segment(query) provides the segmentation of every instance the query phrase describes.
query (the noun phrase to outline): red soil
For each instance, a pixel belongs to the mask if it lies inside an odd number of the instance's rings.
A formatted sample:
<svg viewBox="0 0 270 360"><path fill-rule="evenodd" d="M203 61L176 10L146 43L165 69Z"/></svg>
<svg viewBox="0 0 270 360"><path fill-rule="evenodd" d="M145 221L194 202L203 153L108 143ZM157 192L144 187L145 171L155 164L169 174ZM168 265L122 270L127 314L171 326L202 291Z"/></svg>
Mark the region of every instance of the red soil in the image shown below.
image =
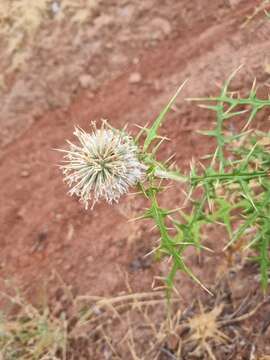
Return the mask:
<svg viewBox="0 0 270 360"><path fill-rule="evenodd" d="M207 95L217 93L219 85L235 68L244 63L244 67L234 82L234 87L245 92L255 76L262 85L270 78L263 66L269 58L269 43L270 27L266 20L259 17L245 27L241 28L247 14L251 14L258 1L215 1L203 0L191 2L183 0L171 7L169 3L164 7L163 17L172 25L167 34L150 46L145 40L136 39L134 47L126 49L119 47L119 53L126 51L130 61L124 66L118 66L117 71L107 68L108 78L96 92L80 89L73 98L69 106L45 112L25 129L18 111L18 122L9 144L2 147L0 161L0 199L1 259L0 266L2 278L13 278L25 287L38 288L43 280L49 279L53 270L57 271L67 284L71 284L80 293L90 292L94 294L114 294L125 289L126 273L133 290L150 289L153 276L166 273L166 264L158 264L144 260L142 256L151 249L156 236L150 232L151 225L139 223L129 223L127 219L143 211L141 202L129 197L121 201L119 205L109 206L102 203L98 204L93 211L85 211L77 199L66 196L67 189L57 165L60 161L60 155L52 149L63 147L66 139L72 139L73 124L78 124L87 130L90 121L108 118L114 127L122 127L125 123L129 123L129 129L134 132L134 124L142 125L152 120L184 79L191 78L161 132L173 140L162 149L163 158L175 152L178 166L182 169L186 169L192 157L196 158L210 150L207 140L196 134L196 130L211 127L212 115L184 101L184 97ZM195 262L195 271L204 273L203 280L209 285L213 284L217 273L213 274L209 264L214 264L219 258L222 265L225 260L222 254L218 253L202 270ZM172 205L178 205L181 198L176 188L166 199ZM184 286L183 295L187 300L196 286L188 280ZM132 72L141 73L141 80L134 85L128 80ZM155 15L155 8L141 15L150 21ZM219 239L218 234L211 234L211 241L216 249L221 249L214 241ZM107 65L106 54L100 58L99 66ZM61 84L54 90L61 92Z"/></svg>

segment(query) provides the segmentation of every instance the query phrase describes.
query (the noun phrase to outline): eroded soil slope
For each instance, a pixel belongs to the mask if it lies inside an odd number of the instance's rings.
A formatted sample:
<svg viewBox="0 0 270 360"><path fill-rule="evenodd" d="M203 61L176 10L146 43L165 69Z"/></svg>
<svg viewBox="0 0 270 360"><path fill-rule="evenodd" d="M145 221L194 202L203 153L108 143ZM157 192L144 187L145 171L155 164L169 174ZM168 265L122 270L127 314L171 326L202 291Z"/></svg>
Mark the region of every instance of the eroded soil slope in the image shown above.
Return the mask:
<svg viewBox="0 0 270 360"><path fill-rule="evenodd" d="M246 26L241 27L247 15L252 13L257 1L220 0L214 1L203 0L170 2L148 0L137 4L126 1L99 3L80 29L75 25L67 24L60 30L50 19L38 34L39 43L29 50L28 59L21 71L6 75L6 86L1 98L2 106L0 122L1 128L0 186L1 272L3 278L14 278L26 287L36 288L56 270L64 280L80 292L89 291L94 294L115 294L125 288L126 274L135 290L149 289L154 275L163 275L166 271L167 264L158 264L143 257L151 248L156 239L155 233L150 232L151 224L131 223L126 220L140 213L144 204L130 196L112 207L102 203L92 211L85 211L76 199L68 197L57 165L61 158L53 149L65 146L65 139L70 139L75 123L87 129L91 120L109 119L113 126L120 127L128 123L131 132L135 131L134 124L143 125L154 118L183 80L190 79L162 131L172 141L162 149L164 158L176 152L176 161L179 168L186 169L192 157L198 158L208 151L210 145L197 134L195 130L211 128L212 115L184 101L184 97L190 97L215 94L223 80L240 65L245 64L232 85L237 90L246 91L256 76L260 85L267 85L269 78L269 47L270 25L264 17L257 17ZM207 285L214 283L219 270L213 273L210 265L218 261L223 272L225 259L219 251L222 247L218 234L213 234L211 240L217 252L215 256L206 258L206 266L202 269L196 262L193 267L198 275L202 272ZM189 280L181 284L183 297L188 301L195 287ZM182 196L177 189L167 195L167 202L178 207Z"/></svg>

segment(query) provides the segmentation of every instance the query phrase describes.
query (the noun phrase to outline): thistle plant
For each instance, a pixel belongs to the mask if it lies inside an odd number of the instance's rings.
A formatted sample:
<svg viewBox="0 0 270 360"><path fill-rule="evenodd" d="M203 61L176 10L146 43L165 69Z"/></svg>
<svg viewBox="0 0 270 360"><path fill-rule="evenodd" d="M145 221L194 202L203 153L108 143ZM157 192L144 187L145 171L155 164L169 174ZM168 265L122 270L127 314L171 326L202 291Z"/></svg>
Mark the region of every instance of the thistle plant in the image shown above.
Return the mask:
<svg viewBox="0 0 270 360"><path fill-rule="evenodd" d="M190 172L183 174L169 160L162 162L157 160L157 154L161 145L166 139L157 133L184 83L179 89L151 126L142 128L134 139L123 130L119 131L106 124L89 135L80 129L76 129L74 134L79 140L79 146L69 142L70 150L62 150L66 153L62 167L66 179L71 187L70 193L79 196L86 206L90 198L95 202L102 198L109 202L116 201L132 187L136 185L140 194L148 200L150 206L138 219L152 219L159 233L159 244L154 250L159 258L168 257L170 266L169 273L165 279L168 296L173 288L176 274L180 270L189 276L207 291L210 292L187 265L185 257L186 250L193 246L198 252L211 250L204 246L202 239L208 224L224 227L227 232L227 243L223 250L233 249L238 241L242 251L248 251L253 255L253 259L259 263L262 288L267 289L270 261L269 257L270 217L270 186L269 173L270 159L269 154L270 138L269 133L255 131L249 128L260 110L270 107L270 100L257 98L255 81L248 96L242 97L238 94L229 90L230 83L235 73L224 83L219 96L188 100L200 103L200 107L214 112L216 117L215 128L200 133L213 139L217 145L213 154L208 155L203 164L198 160L196 164L192 164ZM163 208L160 204L160 195L168 182L173 182L188 194L183 204L177 209ZM234 119L245 121L242 128L234 124Z"/></svg>
<svg viewBox="0 0 270 360"><path fill-rule="evenodd" d="M66 154L64 158L64 163L61 167L65 176L64 180L67 181L71 188L69 192L70 195L76 194L84 204L87 210L89 200L93 200L92 207L100 198L104 198L108 203L117 202L120 196L128 192L128 189L142 179L145 171L145 167L138 159L138 149L131 137L124 132L109 127L107 123L103 122L102 126L99 130L93 123L93 132L90 134L79 128L75 128L74 134L79 141L79 146L69 142L69 150L63 150Z"/></svg>

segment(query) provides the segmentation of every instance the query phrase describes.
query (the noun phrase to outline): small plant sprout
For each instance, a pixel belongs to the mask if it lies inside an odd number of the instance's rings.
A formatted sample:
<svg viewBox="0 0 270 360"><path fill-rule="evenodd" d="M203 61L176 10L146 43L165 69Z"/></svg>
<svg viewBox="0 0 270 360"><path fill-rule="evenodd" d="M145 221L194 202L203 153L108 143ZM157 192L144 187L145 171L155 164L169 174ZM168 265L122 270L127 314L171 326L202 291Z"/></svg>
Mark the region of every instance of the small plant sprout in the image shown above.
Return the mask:
<svg viewBox="0 0 270 360"><path fill-rule="evenodd" d="M127 193L130 187L134 185L143 178L146 167L138 160L138 149L133 140L126 132L117 130L111 127L104 121L99 130L93 123L93 133L87 133L83 130L79 128L75 128L74 134L79 141L78 146L68 141L69 146L69 150L60 150L65 152L64 163L61 167L65 176L64 179L70 187L69 195L77 195L84 204L87 210L89 200L93 200L92 207L100 199L105 199L108 203L117 202L122 194Z"/></svg>

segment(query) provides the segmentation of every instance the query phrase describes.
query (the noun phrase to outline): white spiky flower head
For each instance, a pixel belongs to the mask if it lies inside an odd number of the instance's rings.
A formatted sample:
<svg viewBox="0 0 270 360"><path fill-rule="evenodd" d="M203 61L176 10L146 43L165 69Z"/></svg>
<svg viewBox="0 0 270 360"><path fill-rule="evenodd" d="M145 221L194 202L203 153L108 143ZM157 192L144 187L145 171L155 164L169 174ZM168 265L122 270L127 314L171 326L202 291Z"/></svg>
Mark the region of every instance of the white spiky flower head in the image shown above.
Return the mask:
<svg viewBox="0 0 270 360"><path fill-rule="evenodd" d="M138 159L138 149L132 138L124 131L120 131L111 127L104 121L98 130L93 122L93 133L88 133L77 127L75 127L74 135L78 138L79 142L77 146L68 140L69 150L59 150L66 153L64 157L62 168L64 175L64 179L70 187L69 194L78 196L87 210L89 201L92 200L92 208L99 199L105 199L108 203L117 202L122 194L128 193L128 189L143 179L146 168Z"/></svg>

